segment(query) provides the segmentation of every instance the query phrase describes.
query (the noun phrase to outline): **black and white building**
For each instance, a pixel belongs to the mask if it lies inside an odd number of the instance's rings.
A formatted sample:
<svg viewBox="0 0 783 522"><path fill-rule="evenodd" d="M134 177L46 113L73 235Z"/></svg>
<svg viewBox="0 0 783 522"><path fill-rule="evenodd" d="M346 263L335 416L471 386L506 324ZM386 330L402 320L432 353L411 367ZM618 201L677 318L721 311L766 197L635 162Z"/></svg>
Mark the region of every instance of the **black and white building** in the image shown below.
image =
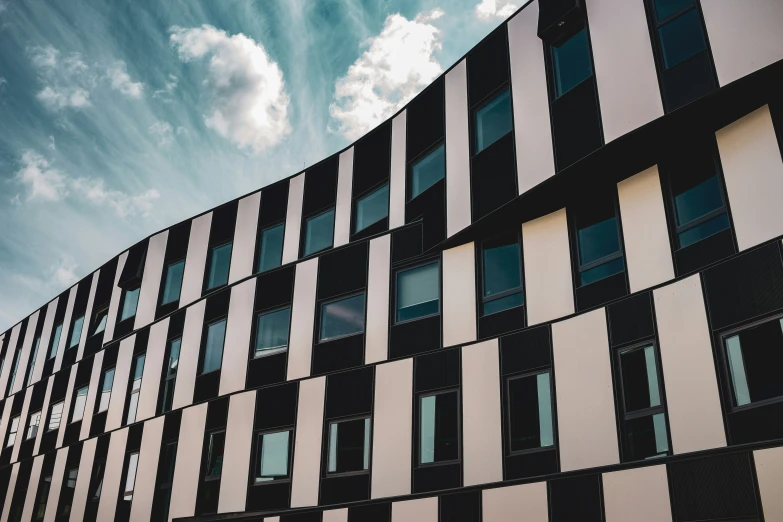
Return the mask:
<svg viewBox="0 0 783 522"><path fill-rule="evenodd" d="M302 172L152 235L123 252L0 336L0 522L239 520L274 522L599 522L783 521L783 0L533 0L493 32L400 112L346 149Z"/></svg>

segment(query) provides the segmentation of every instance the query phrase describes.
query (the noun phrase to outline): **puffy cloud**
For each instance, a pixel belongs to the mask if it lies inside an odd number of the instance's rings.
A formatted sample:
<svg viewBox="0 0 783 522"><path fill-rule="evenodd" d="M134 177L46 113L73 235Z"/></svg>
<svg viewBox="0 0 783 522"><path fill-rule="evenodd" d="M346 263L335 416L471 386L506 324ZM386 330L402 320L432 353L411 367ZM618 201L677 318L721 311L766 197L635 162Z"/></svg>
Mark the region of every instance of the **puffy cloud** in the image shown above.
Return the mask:
<svg viewBox="0 0 783 522"><path fill-rule="evenodd" d="M161 121L157 121L148 128L150 135L152 135L160 146L168 146L174 141L174 130L169 122ZM178 132L179 134L179 127Z"/></svg>
<svg viewBox="0 0 783 522"><path fill-rule="evenodd" d="M21 165L14 178L17 183L24 186L27 192L26 199L31 200L58 201L64 198L68 195L65 175L57 169L52 167L50 162L39 154L30 150L22 152Z"/></svg>
<svg viewBox="0 0 783 522"><path fill-rule="evenodd" d="M283 138L291 132L288 116L289 97L286 91L283 75L277 63L270 58L263 45L241 33L229 36L226 32L209 25L193 28L172 27L170 38L172 46L177 50L180 60L187 62L209 57L207 77L205 83L212 92L212 106L209 114L205 116L205 124L222 136L236 143L239 148L257 152L280 143Z"/></svg>
<svg viewBox="0 0 783 522"><path fill-rule="evenodd" d="M133 82L127 71L127 67L125 61L117 61L107 69L107 77L113 90L118 91L127 97L136 99L141 98L144 88L143 82Z"/></svg>
<svg viewBox="0 0 783 522"><path fill-rule="evenodd" d="M129 195L120 191L106 188L103 179L81 177L74 179L71 183L74 193L92 203L98 205L105 205L113 208L118 216L122 218L137 216L150 217L153 209L153 202L161 197L156 189L150 189L138 195Z"/></svg>
<svg viewBox="0 0 783 522"><path fill-rule="evenodd" d="M58 88L47 86L35 96L50 110L56 111L68 108L83 108L91 105L89 98L89 92L82 88L77 87L69 88Z"/></svg>
<svg viewBox="0 0 783 522"><path fill-rule="evenodd" d="M511 3L510 0L482 0L479 4L475 6L475 13L478 18L483 19L489 19L493 17L506 18L515 12L518 8L518 6Z"/></svg>
<svg viewBox="0 0 783 522"><path fill-rule="evenodd" d="M70 108L78 109L90 106L90 92L95 80L89 72L89 67L77 52L63 58L60 51L51 46L37 47L28 50L32 64L38 71L40 79L44 86L35 96L51 111L59 111Z"/></svg>
<svg viewBox="0 0 783 522"><path fill-rule="evenodd" d="M443 70L433 53L440 50L439 31L431 22L443 16L444 12L438 8L426 13L420 13L412 21L399 14L388 15L380 34L365 42L368 48L349 68L346 75L336 81L334 101L330 106L330 114L338 124L336 130L350 139L356 139L390 116L409 101L422 89L433 81Z"/></svg>

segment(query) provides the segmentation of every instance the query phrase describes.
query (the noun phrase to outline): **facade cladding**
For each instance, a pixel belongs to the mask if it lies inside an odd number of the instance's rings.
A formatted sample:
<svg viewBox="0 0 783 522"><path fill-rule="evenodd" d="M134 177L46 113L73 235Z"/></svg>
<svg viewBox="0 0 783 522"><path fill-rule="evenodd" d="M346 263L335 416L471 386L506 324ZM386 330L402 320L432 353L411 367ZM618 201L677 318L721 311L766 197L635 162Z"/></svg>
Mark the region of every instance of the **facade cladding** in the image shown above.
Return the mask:
<svg viewBox="0 0 783 522"><path fill-rule="evenodd" d="M783 521L783 158L783 3L778 0L537 0L522 8L396 115L345 150L288 179L164 230L123 252L0 336L0 522L226 520L277 522L758 521Z"/></svg>

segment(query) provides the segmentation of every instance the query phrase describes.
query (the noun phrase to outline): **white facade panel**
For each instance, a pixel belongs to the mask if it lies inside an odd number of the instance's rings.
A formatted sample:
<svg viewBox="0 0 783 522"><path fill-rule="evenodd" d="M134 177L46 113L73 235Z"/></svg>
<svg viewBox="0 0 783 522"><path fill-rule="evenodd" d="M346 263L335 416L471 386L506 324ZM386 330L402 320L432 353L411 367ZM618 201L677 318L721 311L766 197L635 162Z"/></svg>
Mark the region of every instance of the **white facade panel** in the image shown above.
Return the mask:
<svg viewBox="0 0 783 522"><path fill-rule="evenodd" d="M86 471L78 473L69 520L71 522L81 522L84 518L89 491L89 485L92 475L91 471L93 467L94 460L97 444L97 438L93 438L83 442L78 469Z"/></svg>
<svg viewBox="0 0 783 522"><path fill-rule="evenodd" d="M53 373L58 372L62 367L62 361L66 350L70 341L73 317L73 310L78 288L78 283L77 285L72 286L69 292L63 324L63 327L59 342L58 348L53 369Z"/></svg>
<svg viewBox="0 0 783 522"><path fill-rule="evenodd" d="M10 462L12 463L17 461L21 444L26 436L26 432L29 421L29 407L32 394L33 388L28 388L24 395L22 408L20 416L20 421L18 426L18 430L13 449L12 450Z"/></svg>
<svg viewBox="0 0 783 522"><path fill-rule="evenodd" d="M158 303L160 286L163 273L163 267L169 230L166 230L149 238L148 243L142 279L134 323L134 329L139 329L151 323L155 318L155 313Z"/></svg>
<svg viewBox="0 0 783 522"><path fill-rule="evenodd" d="M474 341L477 337L475 248L472 242L453 248L444 250L442 254L443 264L442 274L443 280L442 290L443 302L442 306L443 336L443 346L451 346Z"/></svg>
<svg viewBox="0 0 783 522"><path fill-rule="evenodd" d="M124 422L123 416L131 368L134 358L133 354L136 336L135 333L120 342L116 363L113 383L108 410L106 418L104 431L109 431L119 428Z"/></svg>
<svg viewBox="0 0 783 522"><path fill-rule="evenodd" d="M104 332L103 343L105 344L112 340L117 318L123 290L117 286L129 253L125 251L119 255L115 272L109 306L106 326ZM63 331L63 338L65 335L65 331Z"/></svg>
<svg viewBox="0 0 783 522"><path fill-rule="evenodd" d="M446 219L447 237L450 237L471 224L470 142L469 137L466 60L463 60L448 72L445 77L445 114L446 136Z"/></svg>
<svg viewBox="0 0 783 522"><path fill-rule="evenodd" d="M137 469L129 522L148 522L151 518L152 506L156 483L157 471L163 433L165 417L158 417L144 423L142 438L137 465Z"/></svg>
<svg viewBox="0 0 783 522"><path fill-rule="evenodd" d="M120 488L123 486L121 483L126 451L126 447L128 435L128 428L125 428L111 433L110 438L98 509L97 520L102 521L107 521L114 520Z"/></svg>
<svg viewBox="0 0 783 522"><path fill-rule="evenodd" d="M58 432L56 443L56 447L58 448L62 447L66 428L69 422L71 405L73 401L74 385L78 367L82 363L76 363L71 366L64 402L64 407L62 412L61 423Z"/></svg>
<svg viewBox="0 0 783 522"><path fill-rule="evenodd" d="M39 453L41 441L47 427L51 394L54 380L54 376L50 376L47 381L41 412L41 418L38 433L34 444L33 455L37 455ZM0 437L4 436L4 429L0 425Z"/></svg>
<svg viewBox="0 0 783 522"><path fill-rule="evenodd" d="M87 306L84 317L83 327L81 332L80 341L77 350L76 361L80 361L82 359L87 339L92 329L92 315L94 304L95 296L100 275L100 270L98 270L93 273L88 298Z"/></svg>
<svg viewBox="0 0 783 522"><path fill-rule="evenodd" d="M251 333L253 322L253 310L256 286L256 279L251 279L231 288L231 293L226 330L219 388L219 395L225 395L245 388Z"/></svg>
<svg viewBox="0 0 783 522"><path fill-rule="evenodd" d="M407 174L406 149L407 112L404 110L392 119L391 146L391 162L389 196L389 230L405 225L406 181Z"/></svg>
<svg viewBox="0 0 783 522"><path fill-rule="evenodd" d="M198 484L201 479L200 472L207 411L207 404L203 403L183 410L180 429L180 435L177 448L174 476L168 516L168 521L171 522L175 518L194 516L198 489Z"/></svg>
<svg viewBox="0 0 783 522"><path fill-rule="evenodd" d="M15 355L21 328L21 322L12 328L9 339L4 360L8 362L3 364L2 372L0 375L0 398L5 398L5 392L8 388L10 376L13 368L13 362Z"/></svg>
<svg viewBox="0 0 783 522"><path fill-rule="evenodd" d="M283 248L282 259L282 264L290 263L297 260L299 256L300 230L301 229L302 209L304 194L305 172L289 180L289 187Z"/></svg>
<svg viewBox="0 0 783 522"><path fill-rule="evenodd" d="M32 516L35 505L35 499L40 479L41 479L41 470L44 457L39 455L38 457L34 458L28 483L26 495L21 517L21 521L28 521L32 519Z"/></svg>
<svg viewBox="0 0 783 522"><path fill-rule="evenodd" d="M53 332L53 325L59 298L56 298L47 305L43 328L41 334L41 339L39 347L39 351L32 377L31 383L37 383L41 378L43 371L43 367L45 362L48 358L50 340ZM2 337L0 337L0 342L2 342Z"/></svg>
<svg viewBox="0 0 783 522"><path fill-rule="evenodd" d="M387 234L371 240L369 247L369 265L367 295L365 356L365 365L386 360L388 356L389 316L390 283L391 273L391 235Z"/></svg>
<svg viewBox="0 0 783 522"><path fill-rule="evenodd" d="M547 483L543 482L533 483L483 490L482 497L483 520L489 522L519 522L521 513L525 514L524 522L549 522Z"/></svg>
<svg viewBox="0 0 783 522"><path fill-rule="evenodd" d="M169 322L169 317L156 323L151 327L148 340L141 386L135 420L140 421L153 417L156 413L158 395L161 385L160 381L165 355Z"/></svg>
<svg viewBox="0 0 783 522"><path fill-rule="evenodd" d="M606 522L625 522L631 520L638 522L668 522L672 521L666 465L659 465L625 470L602 474Z"/></svg>
<svg viewBox="0 0 783 522"><path fill-rule="evenodd" d="M12 465L10 476L6 492L5 493L5 499L2 511L0 514L0 522L8 522L12 501L16 486L20 464L17 463ZM23 485L19 486L23 488Z"/></svg>
<svg viewBox="0 0 783 522"><path fill-rule="evenodd" d="M190 405L193 401L195 383L198 367L199 356L206 303L206 300L202 300L187 309L181 343L179 365L172 402L172 408L175 409Z"/></svg>
<svg viewBox="0 0 783 522"><path fill-rule="evenodd" d="M783 522L783 495L781 495L781 484L783 484L783 447L777 447L753 451L757 479L764 516L766 522Z"/></svg>
<svg viewBox="0 0 783 522"><path fill-rule="evenodd" d="M209 212L192 220L186 257L179 303L180 308L192 303L201 297L207 258L212 217L212 212Z"/></svg>
<svg viewBox="0 0 783 522"><path fill-rule="evenodd" d="M38 310L29 317L25 335L22 343L16 379L14 380L13 387L9 390L9 395L19 392L25 385L25 374L28 367L28 363L31 356L33 341L39 315Z"/></svg>
<svg viewBox="0 0 783 522"><path fill-rule="evenodd" d="M336 199L335 222L333 247L338 247L346 244L349 242L351 230L352 196L353 167L354 161L354 148L350 147L339 155L339 160L337 190Z"/></svg>
<svg viewBox="0 0 783 522"><path fill-rule="evenodd" d="M100 391L99 389L101 381L102 369L102 365L105 351L101 350L94 355L92 359L92 366L85 407L85 413L81 423L79 440L86 440L89 436L93 414L95 410L95 403ZM87 362L82 364L89 364Z"/></svg>
<svg viewBox="0 0 783 522"><path fill-rule="evenodd" d="M239 200L231 258L228 284L232 284L251 275L254 271L253 263L256 249L256 239L261 197L261 192L257 192Z"/></svg>
<svg viewBox="0 0 783 522"><path fill-rule="evenodd" d="M44 522L54 522L56 517L60 494L66 466L68 451L68 447L58 449L53 470L53 476L45 511Z"/></svg>
<svg viewBox="0 0 783 522"><path fill-rule="evenodd" d="M318 271L318 258L312 258L296 266L290 334L288 353L287 379L291 380L306 377L310 375L313 340L313 332L315 317L315 307Z"/></svg>
<svg viewBox="0 0 783 522"><path fill-rule="evenodd" d="M291 492L291 508L297 507L314 506L318 504L321 463L321 451L326 377L322 377L301 381L299 385L299 391L294 448L294 457Z"/></svg>
<svg viewBox="0 0 783 522"><path fill-rule="evenodd" d="M218 513L245 511L247 491L248 471L250 466L256 401L256 390L232 395L230 399L226 430L225 449L223 460L223 468L232 471L222 475L219 494Z"/></svg>
<svg viewBox="0 0 783 522"><path fill-rule="evenodd" d="M392 522L438 522L439 518L438 516L439 506L438 497L423 498L396 502L392 502Z"/></svg>

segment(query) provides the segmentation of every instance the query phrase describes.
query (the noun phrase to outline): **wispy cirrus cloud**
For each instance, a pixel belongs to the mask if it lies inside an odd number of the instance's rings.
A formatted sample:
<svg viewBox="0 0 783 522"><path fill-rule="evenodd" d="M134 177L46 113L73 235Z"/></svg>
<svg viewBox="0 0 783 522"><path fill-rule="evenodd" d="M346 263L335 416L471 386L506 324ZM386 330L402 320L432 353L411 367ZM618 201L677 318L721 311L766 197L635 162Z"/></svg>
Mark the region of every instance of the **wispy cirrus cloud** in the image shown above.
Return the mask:
<svg viewBox="0 0 783 522"><path fill-rule="evenodd" d="M143 83L133 81L127 70L127 64L123 61L115 61L107 70L107 77L110 82L111 88L130 98L137 99L142 97L144 89Z"/></svg>

